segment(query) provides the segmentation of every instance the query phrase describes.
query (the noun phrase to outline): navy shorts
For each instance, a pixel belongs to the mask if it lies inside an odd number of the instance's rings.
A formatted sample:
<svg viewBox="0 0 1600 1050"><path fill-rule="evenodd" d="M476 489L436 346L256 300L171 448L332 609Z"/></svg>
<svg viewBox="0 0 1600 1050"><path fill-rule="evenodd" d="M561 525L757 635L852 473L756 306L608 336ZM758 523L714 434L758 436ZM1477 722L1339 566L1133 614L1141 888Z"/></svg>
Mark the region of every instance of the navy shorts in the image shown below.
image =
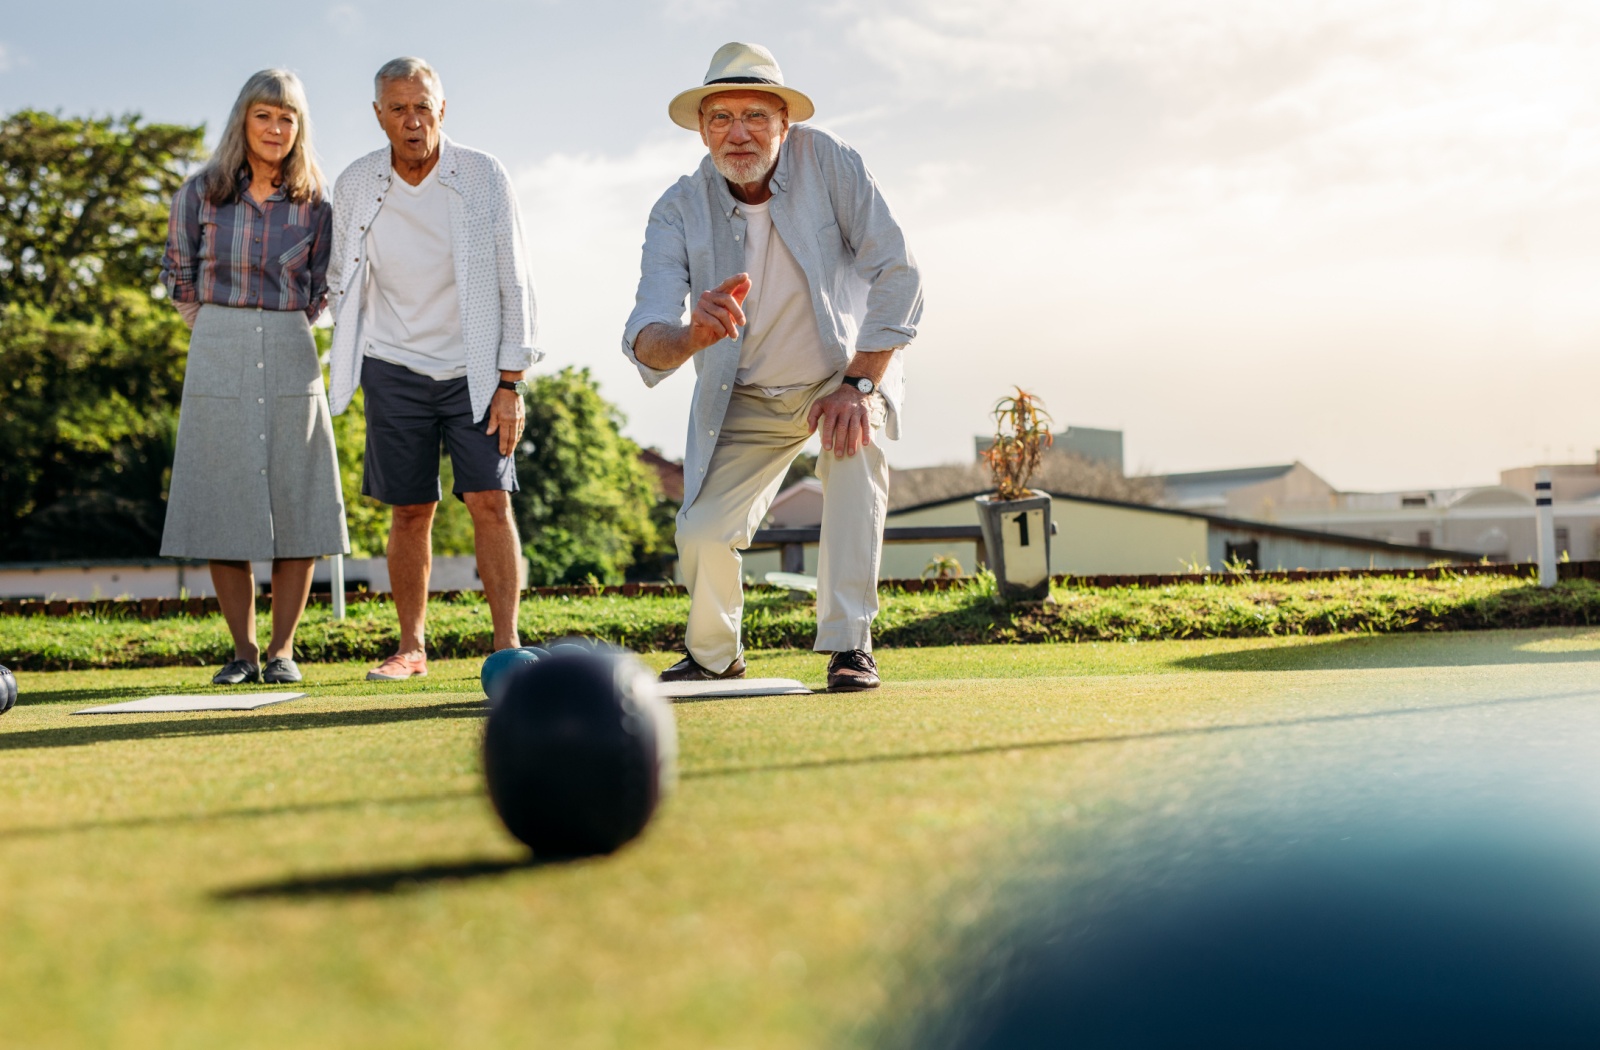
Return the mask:
<svg viewBox="0 0 1600 1050"><path fill-rule="evenodd" d="M441 448L450 456L454 477L453 492L458 498L471 491L518 491L513 457L499 452L499 435L486 435L487 413L482 421L473 420L467 378L439 381L389 362L366 356L362 362L361 383L364 392L366 439L362 493L389 505L435 503L441 498L440 469Z"/></svg>

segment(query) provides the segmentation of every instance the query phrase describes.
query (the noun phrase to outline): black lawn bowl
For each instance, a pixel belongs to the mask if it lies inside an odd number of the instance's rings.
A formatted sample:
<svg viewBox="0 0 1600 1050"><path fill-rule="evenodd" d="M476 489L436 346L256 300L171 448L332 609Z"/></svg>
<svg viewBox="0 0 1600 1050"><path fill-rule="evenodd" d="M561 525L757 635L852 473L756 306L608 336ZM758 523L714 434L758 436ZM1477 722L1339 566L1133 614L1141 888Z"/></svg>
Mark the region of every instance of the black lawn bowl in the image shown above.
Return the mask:
<svg viewBox="0 0 1600 1050"><path fill-rule="evenodd" d="M18 694L17 684L13 673L6 667L0 664L0 714L7 712L15 705Z"/></svg>
<svg viewBox="0 0 1600 1050"><path fill-rule="evenodd" d="M654 676L630 653L612 649L551 646L549 657L512 669L499 704L492 709L485 729L484 758L488 792L508 831L541 858L577 857L610 853L636 837L647 824L675 779L676 735L671 707L659 694Z"/></svg>

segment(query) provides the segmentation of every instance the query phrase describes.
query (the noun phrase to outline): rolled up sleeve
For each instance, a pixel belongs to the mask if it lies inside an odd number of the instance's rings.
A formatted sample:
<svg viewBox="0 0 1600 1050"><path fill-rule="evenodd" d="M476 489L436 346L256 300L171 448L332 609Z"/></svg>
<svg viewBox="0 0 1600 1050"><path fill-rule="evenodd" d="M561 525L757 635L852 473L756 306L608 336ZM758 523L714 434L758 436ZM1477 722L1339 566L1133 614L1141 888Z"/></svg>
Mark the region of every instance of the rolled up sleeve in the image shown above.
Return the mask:
<svg viewBox="0 0 1600 1050"><path fill-rule="evenodd" d="M201 227L199 214L201 201L197 183L192 179L182 184L174 197L169 219L168 235L161 266L160 279L173 302L191 303L199 301L196 280L200 250Z"/></svg>
<svg viewBox="0 0 1600 1050"><path fill-rule="evenodd" d="M537 309L518 203L508 173L497 163L495 167L500 198L501 221L497 223L496 257L501 309L501 339L497 356L497 367L502 371L525 371L545 355L537 347Z"/></svg>
<svg viewBox="0 0 1600 1050"><path fill-rule="evenodd" d="M683 323L685 305L690 289L689 262L682 219L669 200L670 193L653 207L649 218L642 252L640 277L637 289L635 306L628 320L622 340L623 352L635 365L647 387L653 387L677 370L658 370L640 362L636 354L635 343L640 333L651 324L660 323L679 325Z"/></svg>
<svg viewBox="0 0 1600 1050"><path fill-rule="evenodd" d="M869 352L890 350L905 346L915 338L923 307L923 292L920 272L900 226L861 157L855 150L841 146L836 157L840 226L855 256L854 267L859 278L869 287L864 315L854 349Z"/></svg>

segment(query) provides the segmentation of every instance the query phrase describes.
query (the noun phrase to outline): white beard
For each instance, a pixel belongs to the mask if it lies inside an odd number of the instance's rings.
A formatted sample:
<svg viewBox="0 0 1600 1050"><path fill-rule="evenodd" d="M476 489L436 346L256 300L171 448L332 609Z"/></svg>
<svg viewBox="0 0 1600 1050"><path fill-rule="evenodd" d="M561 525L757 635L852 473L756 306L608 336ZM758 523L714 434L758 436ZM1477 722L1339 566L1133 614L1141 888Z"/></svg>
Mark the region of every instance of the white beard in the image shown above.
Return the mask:
<svg viewBox="0 0 1600 1050"><path fill-rule="evenodd" d="M726 179L737 185L746 185L763 181L775 167L781 143L774 139L770 144L767 152L747 159L743 158L734 159L713 154L712 158L715 169Z"/></svg>

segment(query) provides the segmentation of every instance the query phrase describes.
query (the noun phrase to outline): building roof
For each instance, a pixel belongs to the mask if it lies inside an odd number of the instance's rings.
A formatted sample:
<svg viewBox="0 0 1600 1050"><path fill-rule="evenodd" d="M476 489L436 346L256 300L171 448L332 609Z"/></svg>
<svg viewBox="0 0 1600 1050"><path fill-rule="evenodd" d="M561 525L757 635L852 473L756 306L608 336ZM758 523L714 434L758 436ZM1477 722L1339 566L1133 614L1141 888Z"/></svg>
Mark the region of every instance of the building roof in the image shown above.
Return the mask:
<svg viewBox="0 0 1600 1050"><path fill-rule="evenodd" d="M1044 454L1031 482L1032 486L1053 492L1059 491L1106 498L1153 503L1160 495L1160 486L1150 478L1126 478L1119 469L1108 462L1090 459L1069 451L1052 449ZM995 489L988 465L976 462L891 471L889 510L893 512L915 505L923 505L949 497L968 497Z"/></svg>
<svg viewBox="0 0 1600 1050"><path fill-rule="evenodd" d="M1234 487L1275 479L1292 471L1297 463L1158 475L1155 478L1168 484L1223 485Z"/></svg>
<svg viewBox="0 0 1600 1050"><path fill-rule="evenodd" d="M684 470L681 462L673 461L666 458L653 448L640 449L639 459L656 472L661 485L662 495L666 499L681 503L684 491Z"/></svg>

